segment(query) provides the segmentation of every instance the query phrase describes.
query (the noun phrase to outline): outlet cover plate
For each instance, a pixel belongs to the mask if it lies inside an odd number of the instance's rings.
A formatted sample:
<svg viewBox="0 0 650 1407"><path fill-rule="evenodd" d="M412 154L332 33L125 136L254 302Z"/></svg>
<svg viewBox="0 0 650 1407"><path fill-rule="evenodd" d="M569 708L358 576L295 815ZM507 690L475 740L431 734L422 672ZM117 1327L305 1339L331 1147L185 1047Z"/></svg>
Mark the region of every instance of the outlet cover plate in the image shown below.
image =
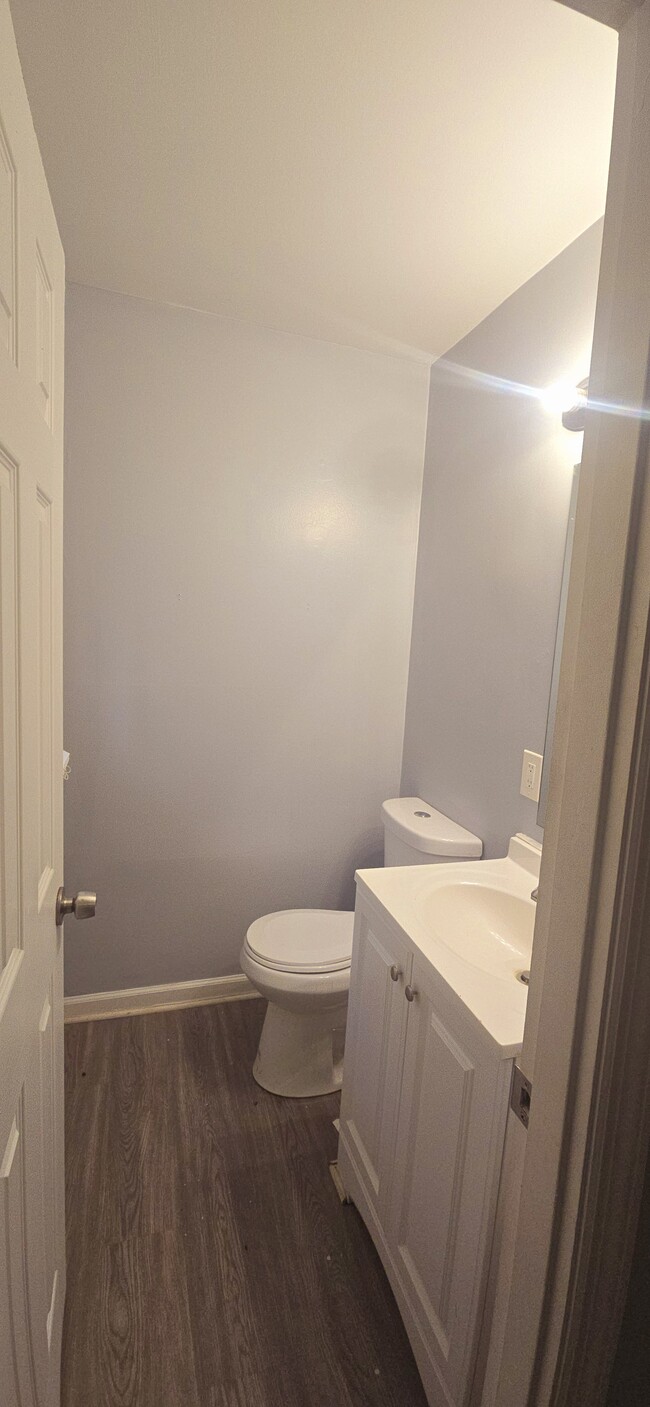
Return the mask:
<svg viewBox="0 0 650 1407"><path fill-rule="evenodd" d="M539 801L543 760L543 756L525 749L523 756L520 791L523 796L534 802Z"/></svg>

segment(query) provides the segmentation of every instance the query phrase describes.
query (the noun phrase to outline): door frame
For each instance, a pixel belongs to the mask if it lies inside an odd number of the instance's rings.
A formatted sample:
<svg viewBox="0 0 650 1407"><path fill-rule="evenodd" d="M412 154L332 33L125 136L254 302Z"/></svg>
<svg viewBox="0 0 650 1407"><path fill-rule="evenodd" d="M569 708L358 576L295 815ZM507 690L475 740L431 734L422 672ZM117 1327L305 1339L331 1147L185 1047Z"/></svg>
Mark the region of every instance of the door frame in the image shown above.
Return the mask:
<svg viewBox="0 0 650 1407"><path fill-rule="evenodd" d="M627 1290L650 1138L650 943L650 575L650 424L643 418L597 409L600 401L628 408L650 406L650 118L643 105L650 78L650 0L566 0L572 7L620 29L612 148L590 382L591 400L582 463L526 1029L520 1063L533 1086L504 1339L498 1378L498 1407L566 1407L575 1402L603 1403L606 1394Z"/></svg>

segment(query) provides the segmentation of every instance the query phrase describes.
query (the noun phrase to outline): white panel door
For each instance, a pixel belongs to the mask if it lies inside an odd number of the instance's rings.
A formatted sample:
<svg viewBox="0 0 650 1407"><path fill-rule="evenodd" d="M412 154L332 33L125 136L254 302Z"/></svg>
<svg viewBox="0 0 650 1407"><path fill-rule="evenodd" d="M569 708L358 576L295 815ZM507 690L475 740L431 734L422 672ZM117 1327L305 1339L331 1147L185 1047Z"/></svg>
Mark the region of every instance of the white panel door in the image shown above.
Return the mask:
<svg viewBox="0 0 650 1407"><path fill-rule="evenodd" d="M62 507L64 259L23 85L7 0L0 0L0 888L0 1398L3 1407L55 1407L59 1400L59 1367L65 1280L64 1235L62 1040L62 930L55 926L55 902L62 875L61 567Z"/></svg>
<svg viewBox="0 0 650 1407"><path fill-rule="evenodd" d="M390 1247L413 1318L430 1353L437 1378L446 1385L439 1402L465 1403L470 1389L474 1352L481 1319L506 1120L511 1068L477 1033L471 1018L463 1018L458 1002L452 1009L442 983L423 959L415 957L410 992L416 992L409 1009L388 1237Z"/></svg>
<svg viewBox="0 0 650 1407"><path fill-rule="evenodd" d="M343 1138L363 1183L369 1203L377 1211L383 1206L385 1173L389 1175L397 1112L402 1047L407 1011L404 988L409 978L411 958L407 945L381 923L374 925L364 909L358 906L356 912L340 1121Z"/></svg>

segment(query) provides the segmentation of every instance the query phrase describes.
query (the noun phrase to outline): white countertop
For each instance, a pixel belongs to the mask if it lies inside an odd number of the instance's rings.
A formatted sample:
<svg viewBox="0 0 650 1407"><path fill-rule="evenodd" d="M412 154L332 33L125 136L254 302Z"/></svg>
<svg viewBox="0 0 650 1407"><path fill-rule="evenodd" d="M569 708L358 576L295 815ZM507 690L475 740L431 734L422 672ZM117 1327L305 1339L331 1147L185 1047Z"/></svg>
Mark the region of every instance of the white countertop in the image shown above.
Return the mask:
<svg viewBox="0 0 650 1407"><path fill-rule="evenodd" d="M356 875L359 892L378 904L399 927L409 944L430 962L452 993L459 999L497 1045L504 1059L516 1056L522 1045L528 988L516 978L516 971L530 967L534 906L529 910L531 892L538 883L541 846L519 835L511 840L507 858L361 870ZM484 887L497 903L501 894L525 901L526 908L515 905L517 912L525 913L530 932L512 947L494 924L483 944L477 923L463 913L455 929L464 956L444 939L453 900L453 893L465 893L470 902L475 896L474 887ZM448 889L437 915L436 893Z"/></svg>

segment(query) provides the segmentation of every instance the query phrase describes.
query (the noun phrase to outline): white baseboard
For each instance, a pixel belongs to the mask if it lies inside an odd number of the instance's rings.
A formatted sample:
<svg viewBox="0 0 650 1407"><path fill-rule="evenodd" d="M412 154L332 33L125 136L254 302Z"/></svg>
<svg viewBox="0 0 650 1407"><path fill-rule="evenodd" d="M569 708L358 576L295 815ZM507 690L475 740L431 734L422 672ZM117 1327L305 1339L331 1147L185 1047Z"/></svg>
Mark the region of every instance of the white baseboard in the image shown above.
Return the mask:
<svg viewBox="0 0 650 1407"><path fill-rule="evenodd" d="M64 1018L66 1023L102 1019L211 1004L244 999L257 996L256 990L243 974L223 977L67 997L64 1002Z"/></svg>

